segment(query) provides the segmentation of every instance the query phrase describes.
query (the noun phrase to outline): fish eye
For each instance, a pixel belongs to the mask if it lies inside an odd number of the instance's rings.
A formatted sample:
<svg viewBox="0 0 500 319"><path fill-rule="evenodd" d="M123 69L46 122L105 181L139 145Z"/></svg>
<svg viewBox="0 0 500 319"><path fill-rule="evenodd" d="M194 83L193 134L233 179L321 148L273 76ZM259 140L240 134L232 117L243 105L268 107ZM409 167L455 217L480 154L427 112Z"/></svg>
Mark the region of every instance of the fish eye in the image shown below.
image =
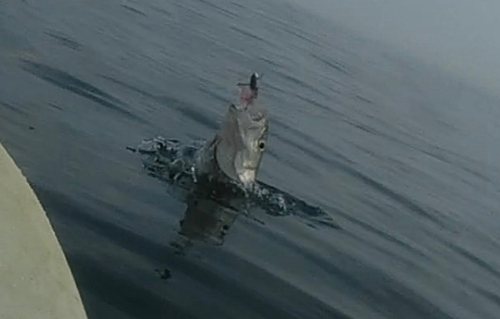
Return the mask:
<svg viewBox="0 0 500 319"><path fill-rule="evenodd" d="M260 150L264 150L265 146L265 142L261 141L262 142L259 142L258 146Z"/></svg>

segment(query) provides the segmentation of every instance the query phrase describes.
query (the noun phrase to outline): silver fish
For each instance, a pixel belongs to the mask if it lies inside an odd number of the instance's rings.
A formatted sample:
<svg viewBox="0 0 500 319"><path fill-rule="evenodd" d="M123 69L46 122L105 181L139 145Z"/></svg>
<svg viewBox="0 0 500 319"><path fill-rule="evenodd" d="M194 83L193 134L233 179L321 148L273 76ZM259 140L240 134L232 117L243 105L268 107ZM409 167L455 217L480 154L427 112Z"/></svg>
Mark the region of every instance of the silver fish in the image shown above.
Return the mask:
<svg viewBox="0 0 500 319"><path fill-rule="evenodd" d="M221 171L227 176L232 179L238 181L247 186L255 182L258 170L266 147L268 131L268 114L265 108L257 102L258 93L257 82L258 76L255 72L251 77L250 83L241 85L240 86L239 104L230 106L220 129L209 145L207 156L212 157L215 168Z"/></svg>

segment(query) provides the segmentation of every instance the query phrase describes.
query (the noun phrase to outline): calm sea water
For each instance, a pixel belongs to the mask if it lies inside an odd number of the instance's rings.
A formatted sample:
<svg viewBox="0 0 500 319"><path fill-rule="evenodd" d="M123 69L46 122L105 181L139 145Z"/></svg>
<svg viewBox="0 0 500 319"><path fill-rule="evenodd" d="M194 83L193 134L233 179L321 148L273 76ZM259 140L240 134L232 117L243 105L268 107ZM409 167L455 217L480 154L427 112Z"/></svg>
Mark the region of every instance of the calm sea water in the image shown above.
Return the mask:
<svg viewBox="0 0 500 319"><path fill-rule="evenodd" d="M389 50L342 29L284 1L139 0L79 1L0 0L0 139L21 167L46 209L71 266L90 318L498 318L500 299L499 137L500 101L426 65L391 54ZM222 241L188 241L180 232L187 204L168 192L166 185L144 173L137 157L124 149L156 134L185 141L212 137L229 103L237 97L236 82L243 81L254 71L264 74L260 96L272 115L269 140L259 179L326 211L336 228L293 215L277 217L265 213L233 219Z"/></svg>

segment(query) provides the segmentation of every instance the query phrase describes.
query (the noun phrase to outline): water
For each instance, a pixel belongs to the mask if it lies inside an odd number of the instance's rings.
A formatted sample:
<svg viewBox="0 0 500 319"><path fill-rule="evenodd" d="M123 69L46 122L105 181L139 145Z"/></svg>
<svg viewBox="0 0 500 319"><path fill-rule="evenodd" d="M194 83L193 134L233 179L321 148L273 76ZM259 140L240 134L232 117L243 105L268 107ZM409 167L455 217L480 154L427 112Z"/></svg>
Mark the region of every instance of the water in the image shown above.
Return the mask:
<svg viewBox="0 0 500 319"><path fill-rule="evenodd" d="M499 198L498 100L424 64L391 54L375 43L356 36L291 4L276 1L228 2L189 0L181 3L161 1L0 1L0 140L17 161L44 205L66 254L90 318L496 318L500 309ZM168 185L148 175L136 154L126 151L126 146L139 144L143 139L159 135L185 142L212 137L229 104L237 95L237 84L254 71L264 74L259 95L271 113L270 134L259 177L271 190L285 193L327 213L330 225L320 218L310 220L299 214L267 214L264 208L243 216L215 208L217 218L197 224L197 205L170 192Z"/></svg>

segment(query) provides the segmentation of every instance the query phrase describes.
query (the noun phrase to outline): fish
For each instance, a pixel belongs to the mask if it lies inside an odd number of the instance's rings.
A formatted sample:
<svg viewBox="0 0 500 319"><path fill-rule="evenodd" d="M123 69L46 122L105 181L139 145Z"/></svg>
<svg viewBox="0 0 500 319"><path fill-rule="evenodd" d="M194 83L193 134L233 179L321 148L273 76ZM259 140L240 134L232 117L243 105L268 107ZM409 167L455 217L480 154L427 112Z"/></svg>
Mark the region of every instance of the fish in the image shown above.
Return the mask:
<svg viewBox="0 0 500 319"><path fill-rule="evenodd" d="M239 84L239 100L237 104L231 104L228 109L225 117L220 128L208 145L206 153L201 158L207 161L208 165L200 164L201 172L206 173L220 172L230 179L238 182L247 187L255 183L266 146L269 128L269 118L268 111L258 101L258 92L257 81L259 77L257 73L252 73L249 84Z"/></svg>
<svg viewBox="0 0 500 319"><path fill-rule="evenodd" d="M269 126L269 114L266 108L259 102L258 73L252 73L249 83L239 83L239 96L236 103L230 104L219 129L209 141L199 140L185 144L176 139L167 139L160 136L144 140L137 148L127 147L127 150L139 153L144 167L151 176L169 184L169 192L186 203L187 207L183 218L180 222L179 238L170 244L181 254L185 254L194 241L200 240L219 245L223 245L225 236L238 217L243 215L260 223L264 223L253 215L263 210L267 215L274 217L292 215L299 217L308 225L341 229L325 211L257 179L258 172L266 149Z"/></svg>

